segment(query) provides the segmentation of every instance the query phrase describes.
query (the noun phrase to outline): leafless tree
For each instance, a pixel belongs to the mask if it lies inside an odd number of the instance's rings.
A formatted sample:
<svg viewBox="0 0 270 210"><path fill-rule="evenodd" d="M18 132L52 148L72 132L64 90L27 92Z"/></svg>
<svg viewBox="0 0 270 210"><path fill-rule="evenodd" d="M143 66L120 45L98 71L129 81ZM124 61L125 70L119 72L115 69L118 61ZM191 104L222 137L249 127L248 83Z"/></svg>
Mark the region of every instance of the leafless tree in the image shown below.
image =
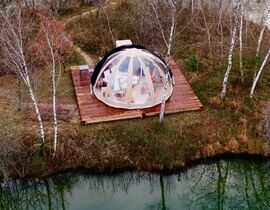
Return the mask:
<svg viewBox="0 0 270 210"><path fill-rule="evenodd" d="M258 39L257 43L256 52L256 58L258 57L260 52L261 46L262 41L264 36L265 31L266 31L270 16L270 9L268 5L264 2L262 2L260 6L262 12L260 12L261 18L258 18L262 20L258 23L262 26L261 29ZM255 75L256 77L256 73L255 71Z"/></svg>
<svg viewBox="0 0 270 210"><path fill-rule="evenodd" d="M257 68L258 62L258 60L257 62L260 53L262 41L263 41L264 34L268 26L268 25L270 18L270 10L269 5L262 3L262 4L265 8L262 14L262 18L261 25L262 25L261 29L257 43L256 54L256 65L255 67ZM258 71L256 68L254 75L252 86L250 92L250 98L252 98L256 87L260 77L261 77L262 71L263 71L266 64L270 55L270 46L269 49Z"/></svg>
<svg viewBox="0 0 270 210"><path fill-rule="evenodd" d="M171 19L170 24L170 28L168 36L166 36L166 32L165 32L160 20L160 16L156 8L157 6L154 1L151 1L150 3L152 7L156 17L156 19L158 23L160 32L167 49L166 58L168 66L169 64L171 58L171 54L172 48L175 32L176 25L177 19L177 4L176 0L168 0L167 2L169 6L170 10L170 17ZM161 124L163 121L165 109L166 95L168 89L169 81L169 71L167 70L165 74L165 77L163 82L164 90L163 96L162 99L160 114L160 118L159 120ZM168 69L169 67L167 66L167 67Z"/></svg>
<svg viewBox="0 0 270 210"><path fill-rule="evenodd" d="M243 57L242 59L243 55L243 29L244 13L244 8L242 3L240 1L239 10L239 17L240 15L239 20L240 18L239 23L239 68L241 77L241 81L244 82L244 78L243 65Z"/></svg>
<svg viewBox="0 0 270 210"><path fill-rule="evenodd" d="M228 63L226 71L224 77L222 85L221 98L223 100L225 98L227 89L228 79L232 68L233 60L233 51L235 46L237 35L237 29L239 22L238 24L238 19L240 11L240 0L238 0L237 3L236 8L234 14L234 24L233 28L231 32L231 41L228 54Z"/></svg>
<svg viewBox="0 0 270 210"><path fill-rule="evenodd" d="M45 19L41 21L41 30L43 33L39 35L43 34L49 51L49 59L47 65L49 69L51 75L52 87L52 103L53 107L54 135L54 154L56 151L56 149L58 137L58 123L56 107L56 92L57 88L56 85L57 81L56 81L57 61L58 52L56 47L55 45L58 40L55 40L54 33L53 35L54 29L52 26L49 21L44 18Z"/></svg>
<svg viewBox="0 0 270 210"><path fill-rule="evenodd" d="M29 23L30 22L26 23L23 18L22 10L19 5L8 10L0 10L1 24L0 41L1 45L1 49L3 53L4 61L5 65L10 67L10 69L18 75L22 80L27 88L29 94L34 107L38 122L41 141L42 145L45 143L45 135L43 123L41 116L39 105L36 95L33 88L31 76L32 71L29 66L27 55L27 42L29 34L31 30Z"/></svg>
<svg viewBox="0 0 270 210"><path fill-rule="evenodd" d="M269 49L263 61L257 74L256 75L256 76L252 84L252 87L250 93L250 98L252 98L257 84L260 77L269 58L270 54L270 46Z"/></svg>
<svg viewBox="0 0 270 210"><path fill-rule="evenodd" d="M40 15L41 19L39 24L40 28L36 40L33 41L32 45L32 49L35 49L34 52L37 51L41 61L44 66L48 71L50 73L52 85L52 107L54 127L54 143L53 150L55 155L58 142L58 128L57 105L57 99L56 101L58 83L61 75L61 68L64 54L71 54L73 51L73 46L70 38L64 31L64 25L60 22L59 22L54 19Z"/></svg>

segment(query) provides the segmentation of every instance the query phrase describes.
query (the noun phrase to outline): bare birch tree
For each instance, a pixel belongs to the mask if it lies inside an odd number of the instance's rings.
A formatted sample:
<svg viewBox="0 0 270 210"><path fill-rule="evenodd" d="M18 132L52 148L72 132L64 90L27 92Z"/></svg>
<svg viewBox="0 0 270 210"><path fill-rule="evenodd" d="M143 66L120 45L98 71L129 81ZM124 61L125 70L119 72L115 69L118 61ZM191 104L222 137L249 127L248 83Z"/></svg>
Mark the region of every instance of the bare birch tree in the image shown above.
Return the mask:
<svg viewBox="0 0 270 210"><path fill-rule="evenodd" d="M222 85L221 98L223 101L226 95L228 81L230 73L232 68L233 60L233 51L235 47L235 44L237 36L237 28L238 24L239 10L240 7L239 0L238 0L235 13L234 16L234 24L233 29L231 33L231 40L228 55L228 63L226 71L224 77Z"/></svg>
<svg viewBox="0 0 270 210"><path fill-rule="evenodd" d="M58 127L57 106L57 99L56 101L58 83L61 75L61 64L63 59L63 55L68 52L71 53L72 51L72 46L70 38L64 31L64 27L63 24L55 20L42 16L41 15L40 28L37 37L37 39L32 46L32 47L38 51L43 63L50 73L51 78L52 92L52 107L53 115L54 135L53 152L56 153L57 146L58 142Z"/></svg>
<svg viewBox="0 0 270 210"><path fill-rule="evenodd" d="M267 2L262 2L260 6L261 13L260 11L259 15L262 16L257 19L260 19L260 22L259 22L262 27L261 28L260 34L258 38L256 50L256 57L258 57L260 52L262 40L263 40L264 34L267 28L267 26L269 22L270 9L268 4L265 3Z"/></svg>
<svg viewBox="0 0 270 210"><path fill-rule="evenodd" d="M242 60L243 54L243 26L244 12L244 8L242 2L240 2L239 9L240 20L239 23L239 67L241 79L242 82L244 82L244 78L243 63L243 58Z"/></svg>
<svg viewBox="0 0 270 210"><path fill-rule="evenodd" d="M262 3L262 6L266 8L265 10L266 11L262 13L261 24L262 25L258 39L257 43L256 52L256 56L255 54L256 59L256 63L255 68L253 82L254 82L257 75L258 58L260 54L261 46L265 32L267 28L269 22L270 8L267 7L270 7L264 4L266 3Z"/></svg>
<svg viewBox="0 0 270 210"><path fill-rule="evenodd" d="M251 90L250 93L250 98L252 98L256 87L259 79L261 75L268 60L270 55L270 46L269 49L263 61L257 74L256 75L256 76L252 84Z"/></svg>
<svg viewBox="0 0 270 210"><path fill-rule="evenodd" d="M256 55L255 54L256 58L258 58L260 52L261 46L261 45L265 31L267 27L268 26L264 23L261 29L259 37L257 42ZM256 76L256 73L255 74Z"/></svg>
<svg viewBox="0 0 270 210"><path fill-rule="evenodd" d="M267 28L269 23L270 9L268 5L264 4L263 4L265 8L265 12L263 13L262 22L262 26L258 40L257 44L256 53L256 65L255 67L257 68L258 61L257 60L259 56L261 47L261 42L262 44L264 34ZM261 76L265 66L269 58L270 54L270 46L269 49L266 55L265 56L263 61L258 71L257 70L257 69L255 70L254 75L252 86L250 92L250 98L252 98L258 82Z"/></svg>
<svg viewBox="0 0 270 210"><path fill-rule="evenodd" d="M166 56L168 60L169 61L170 61L172 48L173 42L176 26L176 20L177 22L176 17L177 13L176 6L176 1L174 0L169 0L170 5L171 9L171 22L170 31L168 39L167 53Z"/></svg>
<svg viewBox="0 0 270 210"><path fill-rule="evenodd" d="M39 105L36 95L33 88L31 77L31 72L27 58L27 37L29 34L29 23L23 20L22 9L18 6L6 11L2 10L0 11L1 23L0 40L1 46L0 46L3 53L4 61L5 65L10 67L10 70L14 72L19 76L26 86L31 99L32 103L34 107L39 126L40 137L42 145L43 146L45 142L45 135L43 122L41 116Z"/></svg>
<svg viewBox="0 0 270 210"><path fill-rule="evenodd" d="M53 29L52 29L50 24L48 24L48 21L44 20L42 20L41 23L41 29L43 32L49 50L49 54L50 60L48 64L50 70L52 85L52 103L53 111L54 131L54 154L56 151L57 144L58 138L58 123L56 105L56 77L57 59L56 61L57 52L54 48L54 38L52 33Z"/></svg>
<svg viewBox="0 0 270 210"><path fill-rule="evenodd" d="M195 4L194 0L191 0L190 2L191 12L192 16L194 12L194 5L195 7L194 3Z"/></svg>
<svg viewBox="0 0 270 210"><path fill-rule="evenodd" d="M175 34L176 25L177 17L177 9L176 0L169 0L166 2L168 2L170 9L170 15L171 19L170 26L170 30L167 38L165 34L165 32L160 21L160 17L155 6L153 1L151 1L151 5L156 16L156 17L162 37L167 49L166 58L167 68L168 68L165 74L165 77L163 83L164 91L162 99L160 114L159 121L161 124L163 121L165 110L166 98L169 82L169 63L171 58L171 54L174 36Z"/></svg>

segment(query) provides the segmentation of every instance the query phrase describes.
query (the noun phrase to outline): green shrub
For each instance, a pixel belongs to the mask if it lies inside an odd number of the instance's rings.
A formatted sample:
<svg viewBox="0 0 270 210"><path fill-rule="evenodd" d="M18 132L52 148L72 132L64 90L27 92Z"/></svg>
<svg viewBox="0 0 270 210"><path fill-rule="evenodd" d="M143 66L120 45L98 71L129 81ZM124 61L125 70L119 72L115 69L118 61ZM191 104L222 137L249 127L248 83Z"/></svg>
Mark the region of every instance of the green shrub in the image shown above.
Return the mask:
<svg viewBox="0 0 270 210"><path fill-rule="evenodd" d="M88 42L83 44L82 47L83 50L91 54L96 54L100 52L101 51L100 46L96 43L90 42L90 41Z"/></svg>
<svg viewBox="0 0 270 210"><path fill-rule="evenodd" d="M68 65L81 65L85 64L85 60L84 59L79 53L75 52L69 59L67 62Z"/></svg>
<svg viewBox="0 0 270 210"><path fill-rule="evenodd" d="M244 55L243 60L243 62L244 68L249 69L253 69L257 66L255 65L259 66L263 61L263 57L261 56L256 57L253 55Z"/></svg>
<svg viewBox="0 0 270 210"><path fill-rule="evenodd" d="M191 55L186 59L185 60L185 65L186 69L190 70L191 71L198 71L199 67L199 62L196 56L195 55Z"/></svg>

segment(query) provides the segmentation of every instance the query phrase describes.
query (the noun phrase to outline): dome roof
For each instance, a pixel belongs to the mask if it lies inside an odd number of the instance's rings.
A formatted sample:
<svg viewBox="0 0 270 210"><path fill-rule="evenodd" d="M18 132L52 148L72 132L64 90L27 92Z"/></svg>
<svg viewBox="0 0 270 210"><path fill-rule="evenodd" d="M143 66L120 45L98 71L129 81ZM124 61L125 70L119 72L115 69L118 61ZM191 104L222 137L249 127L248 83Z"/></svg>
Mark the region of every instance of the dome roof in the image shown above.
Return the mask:
<svg viewBox="0 0 270 210"><path fill-rule="evenodd" d="M166 100L171 96L173 88L172 85L171 72L167 67L163 59L154 53L141 46L130 45L128 46L123 46L116 48L103 57L103 58L97 65L92 76L91 83L93 91L97 98L106 104L113 107L131 109L146 108L154 106L161 103L165 92L166 92ZM168 89L165 91L164 86L165 74L169 70Z"/></svg>

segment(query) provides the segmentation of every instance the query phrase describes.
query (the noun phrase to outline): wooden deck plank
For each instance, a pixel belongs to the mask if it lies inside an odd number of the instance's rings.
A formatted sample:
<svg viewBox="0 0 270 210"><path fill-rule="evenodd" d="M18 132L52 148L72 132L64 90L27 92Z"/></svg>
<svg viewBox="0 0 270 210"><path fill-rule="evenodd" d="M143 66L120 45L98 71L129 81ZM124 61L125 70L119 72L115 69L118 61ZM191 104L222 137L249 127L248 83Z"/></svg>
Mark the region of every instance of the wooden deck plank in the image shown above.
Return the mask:
<svg viewBox="0 0 270 210"><path fill-rule="evenodd" d="M140 118L144 116L149 116L158 115L160 111L160 105L155 106L150 108L133 110L122 109L110 107L97 99L94 95L90 95L89 91L90 77L80 75L79 67L73 66L71 69L72 78L75 91L80 114L81 121L87 124L94 123L105 122L124 119L136 118ZM203 106L175 62L172 60L170 66L174 75L176 84L174 88L173 92L169 100L167 100L165 114L173 113L177 113L181 112L190 111L200 110Z"/></svg>

